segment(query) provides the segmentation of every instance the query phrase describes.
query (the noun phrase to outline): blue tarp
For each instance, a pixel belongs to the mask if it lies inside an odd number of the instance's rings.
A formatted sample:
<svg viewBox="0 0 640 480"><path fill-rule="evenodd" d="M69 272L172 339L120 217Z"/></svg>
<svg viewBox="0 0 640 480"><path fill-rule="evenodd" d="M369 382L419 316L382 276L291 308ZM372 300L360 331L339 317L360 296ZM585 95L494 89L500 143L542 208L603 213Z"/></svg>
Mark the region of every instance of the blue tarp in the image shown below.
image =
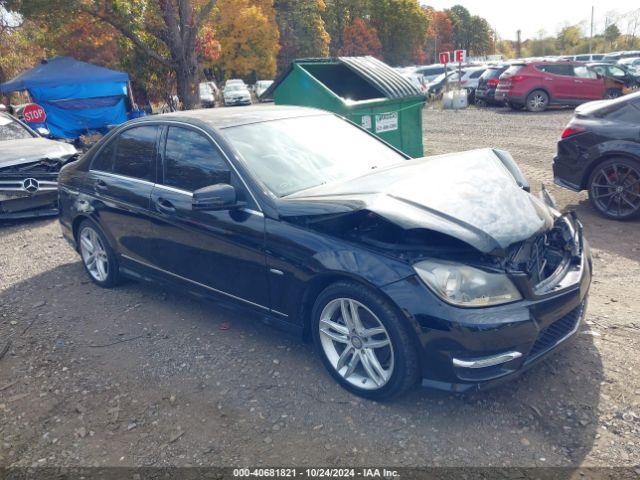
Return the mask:
<svg viewBox="0 0 640 480"><path fill-rule="evenodd" d="M76 60L70 57L54 57L41 63L10 81L0 84L0 93L6 93L25 90L29 92L32 100L43 107L47 115L46 123L53 136L61 138L75 138L91 130L106 131L108 125L123 123L127 120L126 103L128 77L126 73L115 71Z"/></svg>

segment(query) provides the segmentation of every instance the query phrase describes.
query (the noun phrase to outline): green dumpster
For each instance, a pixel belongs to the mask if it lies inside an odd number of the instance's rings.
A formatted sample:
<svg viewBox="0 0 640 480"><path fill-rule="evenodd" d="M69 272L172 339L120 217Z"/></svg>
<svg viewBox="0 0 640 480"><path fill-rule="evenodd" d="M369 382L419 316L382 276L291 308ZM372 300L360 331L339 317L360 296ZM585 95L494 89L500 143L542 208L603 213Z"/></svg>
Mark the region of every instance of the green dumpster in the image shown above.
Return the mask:
<svg viewBox="0 0 640 480"><path fill-rule="evenodd" d="M425 97L420 90L389 66L373 57L345 57L295 60L279 77L265 94L277 104L313 107L334 112L365 128L390 144L414 158L423 156L422 125L422 111L425 101Z"/></svg>

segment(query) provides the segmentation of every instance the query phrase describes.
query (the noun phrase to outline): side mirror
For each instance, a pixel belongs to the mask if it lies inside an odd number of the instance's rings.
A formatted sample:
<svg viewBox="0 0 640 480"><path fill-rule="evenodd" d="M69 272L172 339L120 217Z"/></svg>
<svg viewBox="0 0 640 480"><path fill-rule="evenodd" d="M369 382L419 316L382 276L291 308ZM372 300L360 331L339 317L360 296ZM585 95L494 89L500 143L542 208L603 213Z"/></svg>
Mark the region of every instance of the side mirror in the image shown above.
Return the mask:
<svg viewBox="0 0 640 480"><path fill-rule="evenodd" d="M209 210L213 211L220 210L226 210L243 207L244 203L237 200L237 194L235 189L232 185L220 183L199 189L193 192L192 201L192 208L195 210Z"/></svg>
<svg viewBox="0 0 640 480"><path fill-rule="evenodd" d="M37 133L42 137L48 137L50 136L50 132L47 128L43 127L38 127L36 130Z"/></svg>

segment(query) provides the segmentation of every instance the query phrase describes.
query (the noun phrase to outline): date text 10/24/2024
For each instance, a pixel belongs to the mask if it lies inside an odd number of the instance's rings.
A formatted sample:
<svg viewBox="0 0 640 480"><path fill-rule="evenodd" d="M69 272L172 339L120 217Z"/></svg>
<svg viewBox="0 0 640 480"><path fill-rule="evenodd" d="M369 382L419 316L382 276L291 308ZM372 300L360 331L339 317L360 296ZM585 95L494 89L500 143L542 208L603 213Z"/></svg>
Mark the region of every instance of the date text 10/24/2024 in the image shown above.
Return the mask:
<svg viewBox="0 0 640 480"><path fill-rule="evenodd" d="M390 479L399 477L399 473L395 470L383 468L280 468L237 468L233 470L233 476L239 478L245 477L264 478L281 478L285 477L314 478L382 478Z"/></svg>

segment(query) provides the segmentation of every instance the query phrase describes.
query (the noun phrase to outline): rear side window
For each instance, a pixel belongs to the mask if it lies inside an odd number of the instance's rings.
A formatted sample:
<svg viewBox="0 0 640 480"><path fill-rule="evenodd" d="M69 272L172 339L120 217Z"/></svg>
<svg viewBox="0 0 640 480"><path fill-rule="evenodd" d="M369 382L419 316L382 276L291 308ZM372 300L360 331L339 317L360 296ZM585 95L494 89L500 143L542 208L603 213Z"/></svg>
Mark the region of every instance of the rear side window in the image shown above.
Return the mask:
<svg viewBox="0 0 640 480"><path fill-rule="evenodd" d="M164 159L164 185L170 186L191 192L207 186L223 183L231 183L231 174L228 166L219 150L203 135L195 131L178 127L170 127L167 136Z"/></svg>
<svg viewBox="0 0 640 480"><path fill-rule="evenodd" d="M500 77L504 70L500 68L492 68L485 70L481 76L481 78L486 80Z"/></svg>
<svg viewBox="0 0 640 480"><path fill-rule="evenodd" d="M96 170L107 172L113 172L113 160L116 147L117 143L117 138L109 140L105 147L101 149L98 153L93 159L91 165L91 169Z"/></svg>
<svg viewBox="0 0 640 480"><path fill-rule="evenodd" d="M512 65L504 72L505 76L511 76L517 74L519 71L523 69L523 66L521 65Z"/></svg>
<svg viewBox="0 0 640 480"><path fill-rule="evenodd" d="M621 68L614 66L610 66L609 69L609 75L615 77L619 77L621 78L626 76L625 72Z"/></svg>
<svg viewBox="0 0 640 480"><path fill-rule="evenodd" d="M640 125L640 109L636 108L632 103L627 103L627 104L611 112L606 115L607 120L615 120L621 122L629 123L635 125Z"/></svg>
<svg viewBox="0 0 640 480"><path fill-rule="evenodd" d="M575 57L575 60L580 61L588 61L590 60L590 56L588 55L580 55Z"/></svg>
<svg viewBox="0 0 640 480"><path fill-rule="evenodd" d="M125 176L151 181L155 181L156 140L159 127L155 126L141 126L128 129L119 135L113 165L113 173Z"/></svg>
<svg viewBox="0 0 640 480"><path fill-rule="evenodd" d="M483 74L484 70L479 70L477 71L472 73L470 76L471 79L475 79L480 77Z"/></svg>
<svg viewBox="0 0 640 480"><path fill-rule="evenodd" d="M536 68L541 71L552 74L556 75L569 76L574 76L574 67L570 64L545 64L539 65Z"/></svg>
<svg viewBox="0 0 640 480"><path fill-rule="evenodd" d="M596 72L591 69L586 67L587 66L576 66L574 69L575 75L580 78L597 79L597 75Z"/></svg>

